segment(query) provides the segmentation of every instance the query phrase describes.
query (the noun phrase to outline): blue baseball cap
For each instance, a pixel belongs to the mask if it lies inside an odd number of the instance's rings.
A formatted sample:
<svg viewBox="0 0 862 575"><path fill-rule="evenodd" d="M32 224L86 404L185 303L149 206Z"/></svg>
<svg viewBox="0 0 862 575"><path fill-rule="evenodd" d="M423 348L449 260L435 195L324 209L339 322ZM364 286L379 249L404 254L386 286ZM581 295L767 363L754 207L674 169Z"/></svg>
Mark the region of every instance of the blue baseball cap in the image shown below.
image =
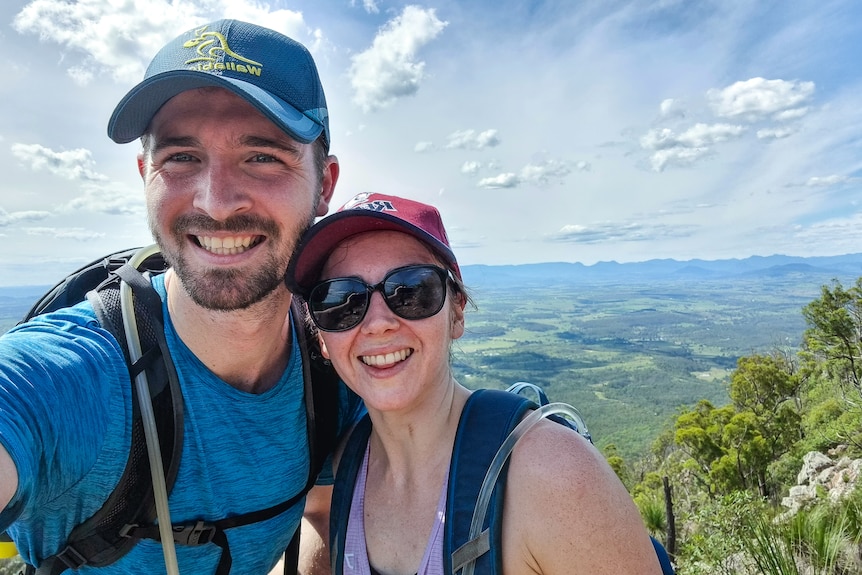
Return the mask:
<svg viewBox="0 0 862 575"><path fill-rule="evenodd" d="M271 29L236 20L224 19L188 30L164 46L156 55L147 69L144 80L127 93L114 110L108 125L108 136L117 143L128 143L143 135L156 113L168 100L184 91L211 86L225 88L242 97L297 141L310 144L323 133L328 147L330 142L328 112L325 97L316 66L310 53L302 44Z"/></svg>

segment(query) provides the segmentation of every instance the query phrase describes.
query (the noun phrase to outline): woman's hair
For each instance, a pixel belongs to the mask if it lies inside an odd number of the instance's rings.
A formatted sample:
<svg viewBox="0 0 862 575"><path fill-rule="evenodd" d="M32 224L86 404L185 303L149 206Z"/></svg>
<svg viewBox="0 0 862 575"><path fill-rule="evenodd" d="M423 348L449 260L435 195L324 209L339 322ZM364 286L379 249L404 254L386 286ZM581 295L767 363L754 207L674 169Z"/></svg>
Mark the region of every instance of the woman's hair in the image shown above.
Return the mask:
<svg viewBox="0 0 862 575"><path fill-rule="evenodd" d="M437 264L448 272L447 285L451 296L456 296L460 299L463 298L463 308L468 304L474 309L477 309L468 289L461 278L453 270L449 264L447 264L443 258L435 253L430 247L426 245L434 256ZM459 300L457 303L461 303Z"/></svg>
<svg viewBox="0 0 862 575"><path fill-rule="evenodd" d="M463 298L465 306L468 304L475 309L476 307L467 287L460 278L450 273L448 280L452 295L454 295Z"/></svg>

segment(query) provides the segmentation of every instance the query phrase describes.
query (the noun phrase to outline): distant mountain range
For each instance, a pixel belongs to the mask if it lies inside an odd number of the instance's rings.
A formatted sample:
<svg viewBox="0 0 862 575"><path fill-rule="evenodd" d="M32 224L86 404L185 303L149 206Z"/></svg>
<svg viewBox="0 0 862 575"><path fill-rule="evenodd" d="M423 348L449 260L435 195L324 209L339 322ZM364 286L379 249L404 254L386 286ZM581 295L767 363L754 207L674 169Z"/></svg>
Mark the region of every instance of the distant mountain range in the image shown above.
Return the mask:
<svg viewBox="0 0 862 575"><path fill-rule="evenodd" d="M835 256L803 257L776 255L766 257L756 256L743 259L708 260L691 260L657 259L634 263L602 262L591 265L561 262L512 265L466 265L461 267L465 282L469 287L490 284L501 286L515 285L528 286L541 286L550 283L597 282L632 283L640 282L745 279L782 279L805 278L807 282L829 283L833 279L838 279L846 286L862 276L862 253ZM0 286L0 298L33 298L45 292L51 286Z"/></svg>
<svg viewBox="0 0 862 575"><path fill-rule="evenodd" d="M862 276L862 253L836 256L802 257L775 255L766 257L757 256L741 259L680 261L672 259L657 259L635 263L601 262L589 266L579 263L567 263L561 262L514 265L468 265L461 268L467 286L491 282L518 285L542 285L551 282L571 282L584 281L628 283L650 281L723 280L735 278L742 279L783 279L804 278L828 283L834 278L846 284Z"/></svg>

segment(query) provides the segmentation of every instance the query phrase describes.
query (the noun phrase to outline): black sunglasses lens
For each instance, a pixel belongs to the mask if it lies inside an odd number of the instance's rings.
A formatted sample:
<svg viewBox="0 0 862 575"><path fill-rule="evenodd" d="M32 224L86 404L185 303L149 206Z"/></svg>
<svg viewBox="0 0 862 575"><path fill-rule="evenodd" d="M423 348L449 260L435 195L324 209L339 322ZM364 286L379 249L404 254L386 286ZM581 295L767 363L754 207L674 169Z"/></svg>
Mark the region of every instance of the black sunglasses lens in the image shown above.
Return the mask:
<svg viewBox="0 0 862 575"><path fill-rule="evenodd" d="M421 267L417 266L398 270L389 275L385 280L383 288L384 296L387 304L392 311L404 319L416 320L430 317L441 311L445 298L445 277L441 277L436 268L432 267Z"/></svg>
<svg viewBox="0 0 862 575"><path fill-rule="evenodd" d="M433 316L442 309L446 296L446 272L434 266L423 265L405 267L390 272L379 286L370 286L355 278L337 278L322 282L312 289L308 299L309 310L316 325L324 331L345 331L351 329L360 323L366 315L372 292L380 290L389 309L403 319L414 320L424 319Z"/></svg>
<svg viewBox="0 0 862 575"><path fill-rule="evenodd" d="M342 331L350 329L362 321L367 309L369 296L365 284L357 280L348 278L340 278L318 284L311 292L308 301L309 309L313 319L320 329L328 331Z"/></svg>

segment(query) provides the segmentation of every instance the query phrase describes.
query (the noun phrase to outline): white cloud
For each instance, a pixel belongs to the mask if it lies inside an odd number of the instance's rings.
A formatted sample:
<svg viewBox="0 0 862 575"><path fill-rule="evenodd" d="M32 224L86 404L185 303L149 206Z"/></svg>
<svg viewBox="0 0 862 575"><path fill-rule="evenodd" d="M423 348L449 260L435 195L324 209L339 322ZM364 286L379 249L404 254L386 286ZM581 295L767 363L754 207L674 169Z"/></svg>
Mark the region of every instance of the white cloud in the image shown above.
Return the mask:
<svg viewBox="0 0 862 575"><path fill-rule="evenodd" d="M504 173L496 176L482 179L477 183L478 187L489 189L504 188L513 188L518 186L521 182L520 178L515 173Z"/></svg>
<svg viewBox="0 0 862 575"><path fill-rule="evenodd" d="M849 213L843 217L838 217L821 221L815 222L808 226L800 226L792 230L794 242L806 245L824 245L833 246L837 253L858 253L858 247L862 242L862 213Z"/></svg>
<svg viewBox="0 0 862 575"><path fill-rule="evenodd" d="M60 208L66 210L80 210L111 215L128 215L145 216L145 206L142 192L131 192L119 185L110 184L97 187L93 187L84 191L83 195L76 198Z"/></svg>
<svg viewBox="0 0 862 575"><path fill-rule="evenodd" d="M713 153L710 146L740 137L745 131L745 127L728 124L710 124L699 123L679 134L668 128L651 130L641 137L640 142L641 148L655 152L649 158L654 171L660 172L669 166L688 166Z"/></svg>
<svg viewBox="0 0 862 575"><path fill-rule="evenodd" d="M706 125L708 124L698 123L684 132L679 137L679 142L684 145L690 147L698 147L714 145L714 144L736 138L745 133L745 128L737 125L721 124Z"/></svg>
<svg viewBox="0 0 862 575"><path fill-rule="evenodd" d="M14 17L13 26L18 33L38 35L41 41L56 43L80 57L80 62L72 56L67 72L78 85L85 85L104 72L121 83L139 82L146 65L160 47L194 24L225 17L240 19L268 26L297 38L307 33L301 13L288 10L273 10L252 0L227 0L221 4L186 0L115 0L108 2L101 0L79 0L72 2L61 0L32 0Z"/></svg>
<svg viewBox="0 0 862 575"><path fill-rule="evenodd" d="M686 148L700 148L709 146L738 137L745 132L745 127L726 124L715 124L711 125L699 123L677 135L671 129L665 128L658 130L650 130L639 140L643 149L652 150L672 149L681 147Z"/></svg>
<svg viewBox="0 0 862 575"><path fill-rule="evenodd" d="M37 144L12 144L11 151L20 163L36 171L46 171L69 180L91 181L95 182L107 180L107 177L93 170L95 163L89 150L79 149L57 152Z"/></svg>
<svg viewBox="0 0 862 575"><path fill-rule="evenodd" d="M50 212L33 210L12 212L12 213L6 212L4 209L0 208L0 227L4 227L24 222L31 222L46 219L51 216Z"/></svg>
<svg viewBox="0 0 862 575"><path fill-rule="evenodd" d="M809 107L803 107L797 108L790 109L777 113L773 116L773 119L780 122L786 121L790 121L800 119L806 115L807 115L810 109Z"/></svg>
<svg viewBox="0 0 862 575"><path fill-rule="evenodd" d="M786 127L782 127L780 128L767 128L761 129L756 132L757 138L762 139L783 139L795 134L798 130L794 128Z"/></svg>
<svg viewBox="0 0 862 575"><path fill-rule="evenodd" d="M38 236L47 236L59 239L69 239L77 241L92 241L105 237L104 233L88 230L81 228L61 228L39 227L25 228L24 232L29 235Z"/></svg>
<svg viewBox="0 0 862 575"><path fill-rule="evenodd" d="M419 50L437 37L448 23L438 19L433 8L427 10L410 5L405 7L401 14L383 26L375 38L370 48L354 56L349 72L350 81L354 91L354 102L365 112L372 112L392 105L397 99L416 94L425 75L425 63L417 60Z"/></svg>
<svg viewBox="0 0 862 575"><path fill-rule="evenodd" d="M189 3L147 2L140 0L107 3L100 0L81 0L77 2L62 2L54 0L33 0L14 17L13 26L20 33L37 34L42 41L56 43L83 57L83 61L68 68L69 73L78 81L83 81L97 73L106 71L120 82L138 81L142 75L145 64L160 46L179 32L177 26L188 18L199 19L194 5Z"/></svg>
<svg viewBox="0 0 862 575"><path fill-rule="evenodd" d="M829 175L831 176L819 177L812 177L807 180L805 185L809 187L828 187L849 182L852 179L847 176L837 175Z"/></svg>
<svg viewBox="0 0 862 575"><path fill-rule="evenodd" d="M584 244L594 244L608 242L644 242L664 238L681 238L691 236L694 231L694 226L682 225L652 224L645 224L638 222L616 222L607 221L586 225L574 224L564 226L557 232L548 237L549 241Z"/></svg>
<svg viewBox="0 0 862 575"><path fill-rule="evenodd" d="M461 169L461 173L471 175L478 173L481 168L481 163L474 161L465 161L462 165Z"/></svg>
<svg viewBox="0 0 862 575"><path fill-rule="evenodd" d="M445 147L448 149L463 149L480 150L497 146L501 143L497 129L490 129L480 132L471 129L455 131L447 137L448 142Z"/></svg>
<svg viewBox="0 0 862 575"><path fill-rule="evenodd" d="M537 164L529 164L523 168L520 173L520 180L525 181L531 181L544 184L552 177L562 178L571 173L571 168L564 162L557 160L550 160Z"/></svg>
<svg viewBox="0 0 862 575"><path fill-rule="evenodd" d="M702 158L707 157L713 153L707 148L697 148L673 147L659 150L650 156L650 162L654 171L658 172L662 172L666 167L671 166L681 167L690 166Z"/></svg>
<svg viewBox="0 0 862 575"><path fill-rule="evenodd" d="M757 77L744 81L740 81L720 90L714 89L709 91L707 96L715 113L720 117L733 118L743 117L751 121L757 121L770 116L778 120L783 113L796 109L791 116L800 114L804 115L806 108L797 108L812 98L816 85L812 82L787 81L778 79L772 80Z"/></svg>
<svg viewBox="0 0 862 575"><path fill-rule="evenodd" d="M675 99L670 98L663 100L660 104L660 116L664 118L685 117L685 112L681 103Z"/></svg>
<svg viewBox="0 0 862 575"><path fill-rule="evenodd" d="M92 70L79 66L73 66L67 70L67 74L71 77L75 84L82 87L87 85L94 79L94 74Z"/></svg>
<svg viewBox="0 0 862 575"><path fill-rule="evenodd" d="M362 0L362 6L365 11L370 14L375 14L379 13L379 8L375 0ZM356 0L351 0L350 5L354 8L357 4Z"/></svg>
<svg viewBox="0 0 862 575"><path fill-rule="evenodd" d="M421 141L416 143L413 150L417 153L423 153L433 151L435 148L433 142L427 141Z"/></svg>

